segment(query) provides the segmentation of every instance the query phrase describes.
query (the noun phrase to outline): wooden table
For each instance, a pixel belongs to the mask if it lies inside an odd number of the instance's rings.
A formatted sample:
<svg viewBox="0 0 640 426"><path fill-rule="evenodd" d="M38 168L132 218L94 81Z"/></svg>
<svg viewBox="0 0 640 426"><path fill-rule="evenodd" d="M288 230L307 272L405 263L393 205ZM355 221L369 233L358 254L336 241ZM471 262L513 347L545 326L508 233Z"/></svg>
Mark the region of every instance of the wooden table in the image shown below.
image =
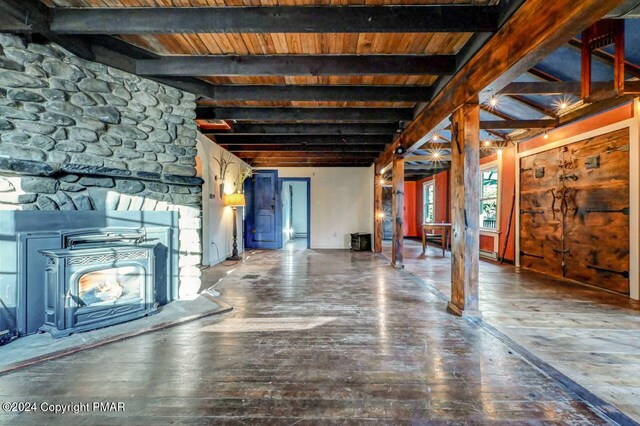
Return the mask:
<svg viewBox="0 0 640 426"><path fill-rule="evenodd" d="M424 255L426 251L426 244L428 239L436 240L435 239L440 240L442 249L442 255L444 258L447 245L449 240L449 236L451 229L451 223L423 223L422 228L422 243L423 249L422 254ZM437 236L437 238L429 238L429 236Z"/></svg>

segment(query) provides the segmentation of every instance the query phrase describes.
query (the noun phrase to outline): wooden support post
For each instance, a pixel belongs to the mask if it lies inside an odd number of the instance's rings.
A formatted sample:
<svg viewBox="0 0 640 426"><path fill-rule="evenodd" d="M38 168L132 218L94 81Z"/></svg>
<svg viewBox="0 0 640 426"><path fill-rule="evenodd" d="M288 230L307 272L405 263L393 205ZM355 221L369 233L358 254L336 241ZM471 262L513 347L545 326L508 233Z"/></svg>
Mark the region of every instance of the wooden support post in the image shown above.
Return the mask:
<svg viewBox="0 0 640 426"><path fill-rule="evenodd" d="M404 158L396 155L393 159L392 172L392 200L393 224L392 266L399 269L404 268L403 261L403 237L404 232L403 228L404 220Z"/></svg>
<svg viewBox="0 0 640 426"><path fill-rule="evenodd" d="M613 66L614 70L614 76L613 87L607 88L604 92L604 97L613 97L622 96L625 92L625 59L624 46L625 42L624 31L625 26L624 20L618 19L613 20L609 19L605 19L597 22L582 32L581 45L581 60L582 68L581 72L582 86L581 94L584 102L594 102L603 97L602 93L596 95L593 90L592 77L592 57L595 52L609 45L614 44Z"/></svg>
<svg viewBox="0 0 640 426"><path fill-rule="evenodd" d="M614 42L614 90L619 97L625 94L625 21L621 19L615 21Z"/></svg>
<svg viewBox="0 0 640 426"><path fill-rule="evenodd" d="M383 223L384 216L382 194L382 175L378 174L374 174L374 253L382 253L382 245Z"/></svg>
<svg viewBox="0 0 640 426"><path fill-rule="evenodd" d="M592 59L591 52L592 52L589 41L591 32L590 28L582 32L581 59L581 86L582 84L581 95L582 99L587 99L591 94L592 66Z"/></svg>
<svg viewBox="0 0 640 426"><path fill-rule="evenodd" d="M451 300L448 306L449 311L458 315L479 316L478 301L479 239L480 176L479 165L479 104L476 96L475 102L465 104L454 112L452 123L453 130L451 175L452 207L452 236L451 259L452 265Z"/></svg>

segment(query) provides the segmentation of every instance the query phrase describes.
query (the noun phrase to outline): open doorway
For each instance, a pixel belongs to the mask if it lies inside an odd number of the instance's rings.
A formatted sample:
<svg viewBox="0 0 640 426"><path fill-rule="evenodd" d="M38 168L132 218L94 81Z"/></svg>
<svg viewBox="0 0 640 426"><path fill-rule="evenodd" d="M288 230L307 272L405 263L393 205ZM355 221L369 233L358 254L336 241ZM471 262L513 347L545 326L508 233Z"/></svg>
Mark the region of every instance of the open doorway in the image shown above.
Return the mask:
<svg viewBox="0 0 640 426"><path fill-rule="evenodd" d="M282 178L280 181L280 197L282 204L282 233L283 249L291 250L310 249L310 178Z"/></svg>

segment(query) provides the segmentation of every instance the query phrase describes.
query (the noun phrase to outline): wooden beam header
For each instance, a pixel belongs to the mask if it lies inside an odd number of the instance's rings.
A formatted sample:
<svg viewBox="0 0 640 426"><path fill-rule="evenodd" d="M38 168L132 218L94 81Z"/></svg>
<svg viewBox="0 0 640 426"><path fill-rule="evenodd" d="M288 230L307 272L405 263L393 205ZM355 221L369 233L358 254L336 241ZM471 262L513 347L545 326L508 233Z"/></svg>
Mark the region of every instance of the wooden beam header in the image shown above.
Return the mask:
<svg viewBox="0 0 640 426"><path fill-rule="evenodd" d="M403 6L347 6L337 7L315 6L209 7L138 7L105 8L56 8L52 10L51 30L61 34L121 34L214 33L398 33L421 32L495 32L498 28L499 7L494 6L472 5L441 5Z"/></svg>
<svg viewBox="0 0 640 426"><path fill-rule="evenodd" d="M542 120L502 120L480 121L480 129L486 130L507 129L522 129L545 128L555 128L558 124L558 119L544 119Z"/></svg>
<svg viewBox="0 0 640 426"><path fill-rule="evenodd" d="M456 55L393 55L387 54L365 55L288 55L205 55L201 56L189 55L177 55L163 56L157 59L144 59L135 61L135 74L142 76L306 76L364 75L436 75L451 74L456 71Z"/></svg>
<svg viewBox="0 0 640 426"><path fill-rule="evenodd" d="M390 102L411 102L428 101L432 96L432 88L428 86L355 85L214 85L201 80L194 79L198 82L190 82L190 86L184 85L188 90L215 101L267 101L271 102L284 101L313 101ZM180 82L180 78L163 79L166 84L173 85Z"/></svg>
<svg viewBox="0 0 640 426"><path fill-rule="evenodd" d="M302 121L321 122L396 122L409 120L413 119L413 110L406 108L317 108L255 107L198 107L196 110L198 118L207 119L219 119L260 122L265 121L294 122Z"/></svg>
<svg viewBox="0 0 640 426"><path fill-rule="evenodd" d="M214 136L217 144L231 144L235 143L239 144L248 145L252 144L259 145L268 145L272 144L293 145L332 144L344 144L345 146L356 145L378 145L392 142L392 138L387 135L253 135L249 136L245 135L240 135L228 134Z"/></svg>
<svg viewBox="0 0 640 426"><path fill-rule="evenodd" d="M393 135L397 133L399 128L399 124L373 123L291 123L287 124L273 123L254 123L238 122L232 126L232 130L204 131L208 135L244 135L248 136L259 135Z"/></svg>
<svg viewBox="0 0 640 426"><path fill-rule="evenodd" d="M286 152L290 151L297 152L313 152L338 153L380 153L385 149L385 144L377 145L370 144L366 145L323 144L305 145L298 144L294 145L273 144L269 145L264 144L258 145L247 145L240 143L226 143L224 144L218 144L223 148L235 153L244 151L251 152Z"/></svg>
<svg viewBox="0 0 640 426"><path fill-rule="evenodd" d="M619 4L622 0L584 0L578 3L571 0L527 0L469 61L460 70L434 98L377 161L380 165L389 163L395 149L401 146L410 152L420 147L422 138L450 115L457 108L484 90L495 93L536 65L539 61Z"/></svg>

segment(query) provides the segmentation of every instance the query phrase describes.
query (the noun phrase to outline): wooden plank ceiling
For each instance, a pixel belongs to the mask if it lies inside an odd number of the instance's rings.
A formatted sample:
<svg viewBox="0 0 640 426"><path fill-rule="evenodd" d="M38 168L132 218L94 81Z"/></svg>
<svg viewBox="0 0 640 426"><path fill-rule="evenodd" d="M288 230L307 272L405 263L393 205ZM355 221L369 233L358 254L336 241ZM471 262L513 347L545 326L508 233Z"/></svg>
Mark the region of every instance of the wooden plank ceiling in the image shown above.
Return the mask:
<svg viewBox="0 0 640 426"><path fill-rule="evenodd" d="M438 125L431 108L423 111L451 87L470 63L475 63L479 52L501 28L507 27L520 8L529 6L532 0L363 0L356 2L323 0L0 0L0 12L13 17L13 27L23 25L22 32L38 33L85 58L110 65L198 94L198 122L206 135L255 166L370 166L376 158L384 162L396 146L410 147L411 156L407 157L406 177L418 179L449 167L451 136L446 118ZM580 38L575 38L536 65L499 93L482 93L481 135L487 155L504 145L563 124L590 111L594 113L621 99L606 100L601 107L580 100ZM640 39L640 25L626 19L627 79L640 77L639 56L635 47ZM598 84L611 78L614 54L608 46L594 51L593 75ZM637 2L627 1L609 17L636 17L628 14ZM640 85L632 79L624 93L640 93ZM14 30L0 19L0 30Z"/></svg>
<svg viewBox="0 0 640 426"><path fill-rule="evenodd" d="M139 30L133 23L130 32L108 33L120 40L161 56L162 67L155 66L158 58L150 59L148 67L140 60L138 72L171 84L190 84L200 90L198 120L224 120L232 130L202 130L212 139L255 166L369 166L413 116L415 104L430 101L430 86L454 73L465 50L479 48L471 43L478 34L488 36L497 29L503 11L498 0L365 0L356 2L341 0L45 0L43 4L56 10L68 8L104 9L130 8L257 7L275 7L318 6L347 8L378 6L430 6L429 12L443 20L444 24L429 15L435 29L413 30L394 32L353 32L348 28L341 32L314 31L294 32L299 25L288 23L293 31L273 32L234 32L222 30L216 32ZM59 19L53 14L51 29L65 33L99 34L102 18L87 17L86 29L81 19L61 14ZM455 19L446 18L449 11L438 8L452 5L467 7L476 6L476 16L490 8L490 31L443 31L442 25L463 28L486 25L468 17L469 9L454 8ZM251 66L256 59L275 59L274 72L265 72L261 65ZM185 70L179 66L194 57L204 58L203 63ZM211 72L188 75L191 69L212 70ZM336 90L326 86L346 86ZM163 75L154 75L160 68ZM354 62L347 62L347 54Z"/></svg>

